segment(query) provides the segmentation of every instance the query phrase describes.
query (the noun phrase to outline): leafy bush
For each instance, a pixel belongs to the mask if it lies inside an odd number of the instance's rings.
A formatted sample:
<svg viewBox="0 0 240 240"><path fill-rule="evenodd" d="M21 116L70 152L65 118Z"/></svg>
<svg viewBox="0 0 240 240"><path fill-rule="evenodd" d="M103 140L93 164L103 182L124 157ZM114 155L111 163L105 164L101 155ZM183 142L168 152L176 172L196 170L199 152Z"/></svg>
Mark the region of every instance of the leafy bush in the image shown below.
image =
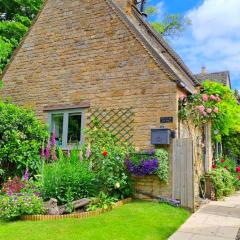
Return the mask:
<svg viewBox="0 0 240 240"><path fill-rule="evenodd" d="M223 196L227 196L231 194L235 191L234 182L234 178L229 171L225 169L220 168L214 170L209 173L211 179L215 188L216 194L217 199L219 199L223 197Z"/></svg>
<svg viewBox="0 0 240 240"><path fill-rule="evenodd" d="M0 196L0 218L7 220L13 220L18 218L23 215L29 215L42 214L44 211L42 198L39 197L34 194L25 193L25 194L21 193L20 194L6 195Z"/></svg>
<svg viewBox="0 0 240 240"><path fill-rule="evenodd" d="M168 180L168 173L169 169L168 160L168 153L167 151L163 149L159 149L155 150L153 148L153 150L132 154L129 157L126 161L126 164L129 172L137 176L141 176L150 175L154 174L159 176L160 180L167 182Z"/></svg>
<svg viewBox="0 0 240 240"><path fill-rule="evenodd" d="M128 146L117 141L116 139L109 131L95 127L96 128L86 131L86 140L87 144L83 148L84 156L89 155L88 152L91 152L89 159L92 169L96 174L98 188L106 194L113 197L118 199L122 199L132 194L132 185L125 165L125 161L126 155L128 151Z"/></svg>
<svg viewBox="0 0 240 240"><path fill-rule="evenodd" d="M107 195L103 192L100 192L98 196L95 198L93 198L92 197L91 202L87 207L87 211L93 211L99 208L107 209L112 207L117 201L117 199L113 197L111 197Z"/></svg>
<svg viewBox="0 0 240 240"><path fill-rule="evenodd" d="M89 163L85 161L80 161L78 157L78 151L76 150L71 152L71 158L66 157L59 149L59 158L57 161L44 165L43 171L42 182L42 195L45 200L52 198L56 198L60 204L68 203L71 201L87 197L91 197L96 195L95 177L94 173L90 171L89 167Z"/></svg>
<svg viewBox="0 0 240 240"><path fill-rule="evenodd" d="M41 160L39 155L41 146L43 141L48 137L48 133L45 126L43 126L39 120L35 116L31 110L25 109L17 106L13 104L0 102L0 167L4 172L4 177L15 176L21 176L27 167L32 175L38 172L39 168L41 165Z"/></svg>

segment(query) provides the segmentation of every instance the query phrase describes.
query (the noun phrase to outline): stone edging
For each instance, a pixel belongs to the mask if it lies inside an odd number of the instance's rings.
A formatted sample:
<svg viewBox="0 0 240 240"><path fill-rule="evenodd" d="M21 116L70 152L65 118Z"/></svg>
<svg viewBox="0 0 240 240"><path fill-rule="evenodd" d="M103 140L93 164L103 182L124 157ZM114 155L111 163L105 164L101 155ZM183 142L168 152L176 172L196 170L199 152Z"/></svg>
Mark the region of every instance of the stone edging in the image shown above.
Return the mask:
<svg viewBox="0 0 240 240"><path fill-rule="evenodd" d="M63 215L27 215L21 216L21 220L28 221L39 221L50 220L54 220L70 218L76 218L81 219L88 218L88 217L101 215L103 213L108 212L115 208L117 208L126 204L132 201L132 198L126 198L126 199L119 201L116 203L111 207L107 209L98 209L95 211L85 212L79 213L75 213Z"/></svg>

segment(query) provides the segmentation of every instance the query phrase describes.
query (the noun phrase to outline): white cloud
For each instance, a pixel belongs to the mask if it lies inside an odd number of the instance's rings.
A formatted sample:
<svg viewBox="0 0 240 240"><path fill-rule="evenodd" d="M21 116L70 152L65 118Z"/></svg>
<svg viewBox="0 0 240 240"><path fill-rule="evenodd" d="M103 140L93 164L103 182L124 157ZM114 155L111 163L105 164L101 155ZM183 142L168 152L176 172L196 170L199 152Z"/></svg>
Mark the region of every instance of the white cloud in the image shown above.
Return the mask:
<svg viewBox="0 0 240 240"><path fill-rule="evenodd" d="M240 0L205 0L199 7L192 10L186 14L192 21L192 27L186 32L182 38L176 39L173 43L180 54L189 66L193 72L198 72L202 65L206 66L209 71L213 71L230 70L231 72L234 87L240 89Z"/></svg>

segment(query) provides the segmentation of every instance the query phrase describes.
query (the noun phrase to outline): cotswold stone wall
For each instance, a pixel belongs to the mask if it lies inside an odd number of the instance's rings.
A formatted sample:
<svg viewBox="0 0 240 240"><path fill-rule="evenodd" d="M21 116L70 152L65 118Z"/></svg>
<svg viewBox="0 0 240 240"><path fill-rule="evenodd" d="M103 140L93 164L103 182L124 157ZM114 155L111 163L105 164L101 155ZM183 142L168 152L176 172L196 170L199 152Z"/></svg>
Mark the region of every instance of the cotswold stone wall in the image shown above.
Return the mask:
<svg viewBox="0 0 240 240"><path fill-rule="evenodd" d="M46 120L46 114L43 110L46 106L57 104L77 104L83 101L89 101L91 107L108 108L125 108L132 107L134 112L134 134L133 141L135 145L144 148L150 147L150 130L160 126L159 116L172 116L176 119L177 108L176 103L176 86L165 72L163 72L142 44L113 10L105 0L80 1L76 0L49 0L36 22L12 61L3 77L4 89L0 94L4 97L11 97L13 102L23 106L30 106L42 120ZM175 130L176 123L169 125Z"/></svg>

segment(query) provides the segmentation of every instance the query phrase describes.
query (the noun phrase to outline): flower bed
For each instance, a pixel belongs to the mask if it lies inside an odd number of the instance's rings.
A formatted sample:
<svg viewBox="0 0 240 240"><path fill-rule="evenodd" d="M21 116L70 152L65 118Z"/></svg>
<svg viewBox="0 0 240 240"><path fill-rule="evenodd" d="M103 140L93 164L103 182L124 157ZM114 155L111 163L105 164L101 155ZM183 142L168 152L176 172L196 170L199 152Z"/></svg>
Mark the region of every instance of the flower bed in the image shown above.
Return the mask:
<svg viewBox="0 0 240 240"><path fill-rule="evenodd" d="M73 218L84 219L89 217L101 215L103 213L108 212L115 208L122 206L132 201L132 198L127 198L125 199L117 202L111 207L109 207L105 209L103 208L98 209L94 211L77 213L73 213L64 215L25 215L21 216L21 220L28 221L38 221L51 220L55 220L69 218Z"/></svg>
<svg viewBox="0 0 240 240"><path fill-rule="evenodd" d="M130 154L126 160L126 165L129 172L135 176L142 176L157 175L160 179L161 181L166 182L168 181L168 173L169 169L168 162L168 153L166 150L162 149L153 149L149 151L144 151L132 154Z"/></svg>

